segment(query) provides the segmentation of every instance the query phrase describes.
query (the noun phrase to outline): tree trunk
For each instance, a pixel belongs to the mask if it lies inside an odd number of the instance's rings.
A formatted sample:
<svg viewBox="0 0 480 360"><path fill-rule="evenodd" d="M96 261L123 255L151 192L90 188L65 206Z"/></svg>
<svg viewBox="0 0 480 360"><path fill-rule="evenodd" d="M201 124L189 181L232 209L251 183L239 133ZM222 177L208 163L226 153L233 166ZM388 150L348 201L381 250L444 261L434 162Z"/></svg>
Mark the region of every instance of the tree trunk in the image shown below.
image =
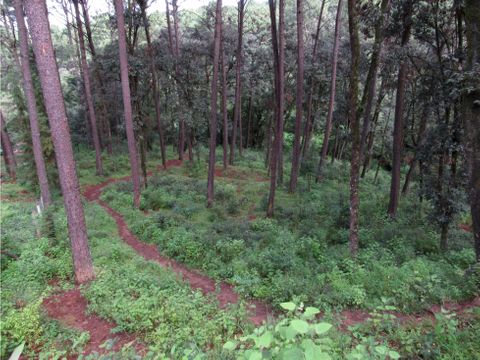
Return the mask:
<svg viewBox="0 0 480 360"><path fill-rule="evenodd" d="M292 161L290 183L289 191L293 194L296 190L300 165L300 146L301 128L303 112L303 99L304 91L303 87L304 75L304 52L303 29L303 0L297 0L297 72L296 95L296 109L295 130L293 147L292 152Z"/></svg>
<svg viewBox="0 0 480 360"><path fill-rule="evenodd" d="M0 110L0 118L1 136L1 140L2 150L6 167L9 174L10 179L14 182L16 182L16 161L15 157L12 143L9 135L6 129L6 125L4 119L3 114Z"/></svg>
<svg viewBox="0 0 480 360"><path fill-rule="evenodd" d="M364 178L369 168L370 164L375 135L375 127L372 131L369 130L367 135L368 139L368 142L365 156L363 156L363 169L361 174L361 178ZM379 117L382 102L385 96L385 79L383 79L380 87L380 91L376 103L373 118L374 127L377 125Z"/></svg>
<svg viewBox="0 0 480 360"><path fill-rule="evenodd" d="M39 184L42 201L45 208L49 206L52 202L48 181L46 167L43 154L36 102L35 94L29 59L28 38L27 28L25 24L22 0L15 0L14 4L18 30L21 60L21 68L23 79L23 87L26 99L29 116L33 151L35 163Z"/></svg>
<svg viewBox="0 0 480 360"><path fill-rule="evenodd" d="M166 155L164 137L164 133L163 124L161 119L160 106L160 101L157 87L158 85L158 80L155 68L155 65L153 57L153 51L151 43L151 38L149 28L149 24L146 13L146 9L147 5L146 0L137 0L140 6L141 10L147 44L147 52L149 60L151 74L152 80L152 86L155 109L156 122L158 130L159 136L160 148L162 164L164 169L166 169Z"/></svg>
<svg viewBox="0 0 480 360"><path fill-rule="evenodd" d="M211 104L210 131L209 154L208 179L207 186L207 207L211 207L213 205L214 197L214 187L215 165L216 138L217 132L217 113L218 77L219 58L220 48L221 27L222 19L222 0L217 0L215 18L214 42L213 65L213 77L211 83Z"/></svg>
<svg viewBox="0 0 480 360"><path fill-rule="evenodd" d="M241 120L241 93L242 87L241 81L242 59L243 37L244 16L245 4L245 0L238 0L238 25L236 59L236 78L235 95L234 114L231 138L230 145L230 156L229 161L232 166L235 158L235 149L236 143L237 133L236 133L238 125Z"/></svg>
<svg viewBox="0 0 480 360"><path fill-rule="evenodd" d="M28 18L28 23L37 65L46 110L50 125L59 174L59 178L63 196L67 218L68 229L72 250L72 254L76 281L80 284L95 278L89 248L84 213L80 193L80 189L76 171L69 129L60 80L52 43L45 1L41 0L30 0L25 3L25 8Z"/></svg>
<svg viewBox="0 0 480 360"><path fill-rule="evenodd" d="M362 98L360 108L360 115L363 111L363 123L360 142L361 146L361 159L363 158L365 151L365 145L367 136L370 130L370 122L372 106L374 102L377 77L380 60L382 56L382 46L383 44L385 31L384 26L384 20L390 7L390 0L382 0L381 7L381 15L375 26L375 38L370 65Z"/></svg>
<svg viewBox="0 0 480 360"><path fill-rule="evenodd" d="M91 90L90 78L86 55L83 28L79 11L78 0L73 0L75 11L80 50L82 71L85 92L89 117L91 126L93 142L95 151L96 165L96 174L102 176L103 176L103 168L100 143L98 132L97 122Z"/></svg>
<svg viewBox="0 0 480 360"><path fill-rule="evenodd" d="M100 138L100 142L106 145L108 155L113 155L113 147L112 134L110 122L108 115L107 104L107 95L105 87L105 82L102 75L103 70L100 62L98 61L91 30L90 22L87 5L87 0L79 0L82 10L89 49L94 63L94 74L99 86L100 92L99 100L100 104L100 113L101 111L100 126L103 134ZM106 141L103 140L105 136Z"/></svg>
<svg viewBox="0 0 480 360"><path fill-rule="evenodd" d="M251 147L252 133L252 122L253 102L253 85L250 81L250 93L248 105L248 113L247 128L247 132L246 147Z"/></svg>
<svg viewBox="0 0 480 360"><path fill-rule="evenodd" d="M278 122L278 126L277 130L278 134L277 153L277 170L278 174L277 185L283 183L283 173L284 169L283 164L284 164L283 159L284 121L285 97L285 0L279 0L279 13L278 42L278 54L279 90L278 95L279 101Z"/></svg>
<svg viewBox="0 0 480 360"><path fill-rule="evenodd" d="M480 262L480 107L479 103L480 95L480 89L478 85L478 68L480 65L480 3L475 0L466 0L464 13L466 29L467 53L466 70L471 71L477 67L477 75L471 75L470 81L476 85L473 91L464 94L462 101L462 113L466 126L466 143L467 157L469 168L469 200L471 211L476 258L477 262Z"/></svg>
<svg viewBox="0 0 480 360"><path fill-rule="evenodd" d="M396 216L399 201L401 160L403 145L404 110L405 94L405 90L407 78L407 73L408 67L406 57L402 59L398 75L394 125L393 140L393 153L392 158L393 160L390 193L390 199L388 207L388 215L393 218ZM404 27L401 44L403 50L405 49L410 37L412 22L411 24L412 10L412 0L407 0L405 5L403 21Z"/></svg>
<svg viewBox="0 0 480 360"><path fill-rule="evenodd" d="M227 70L225 62L224 35L223 19L221 24L220 53L221 57L222 83L222 95L221 102L223 121L223 169L226 170L228 166L228 123L227 100Z"/></svg>
<svg viewBox="0 0 480 360"><path fill-rule="evenodd" d="M270 155L270 165L269 169L270 173L270 186L267 210L267 217L272 217L274 214L274 207L275 193L277 182L277 177L278 151L280 138L279 137L279 131L283 110L281 107L283 103L280 99L280 94L283 93L280 89L280 76L279 47L276 20L276 5L274 0L269 0L269 6L271 25L272 44L274 67L274 114L273 119L274 127L274 139ZM282 2L279 6L283 6L283 1Z"/></svg>
<svg viewBox="0 0 480 360"><path fill-rule="evenodd" d="M348 106L349 110L348 115L351 129L352 147L350 178L350 220L349 237L350 251L352 256L356 256L359 244L358 233L359 189L360 153L361 152L360 139L360 126L357 114L358 83L359 77L360 47L358 28L358 16L356 0L348 0L348 11L350 40L351 56L351 67L350 80L349 99Z"/></svg>
<svg viewBox="0 0 480 360"><path fill-rule="evenodd" d="M316 178L317 182L321 180L322 172L322 168L326 159L328 149L328 145L332 126L334 106L336 90L336 78L337 72L338 54L340 34L341 17L342 9L342 0L338 0L335 28L334 43L332 57L332 74L330 88L330 94L327 117L320 159L317 171L317 176Z"/></svg>
<svg viewBox="0 0 480 360"><path fill-rule="evenodd" d="M132 177L133 189L133 204L135 208L138 208L140 204L140 183L138 163L138 157L133 124L132 109L130 91L128 68L128 63L125 28L123 1L121 0L114 0L115 10L117 18L118 38L119 47L120 69L124 110L125 123L129 153Z"/></svg>
<svg viewBox="0 0 480 360"><path fill-rule="evenodd" d="M313 108L313 98L316 86L316 82L313 78L309 80L311 84L310 87L307 100L307 115L305 121L303 136L302 141L302 156L305 157L308 151L310 145L310 141L313 128L314 115ZM317 23L317 26L314 40L314 44L312 54L312 67L316 66L315 65L320 31L323 15L326 0L322 0L321 7Z"/></svg>
<svg viewBox="0 0 480 360"><path fill-rule="evenodd" d="M402 190L402 195L406 195L408 192L410 181L418 162L418 152L423 143L423 139L425 134L427 122L429 111L429 106L426 104L424 107L421 117L421 121L419 126L418 135L416 142L416 147L413 159L408 172L406 176L404 184Z"/></svg>

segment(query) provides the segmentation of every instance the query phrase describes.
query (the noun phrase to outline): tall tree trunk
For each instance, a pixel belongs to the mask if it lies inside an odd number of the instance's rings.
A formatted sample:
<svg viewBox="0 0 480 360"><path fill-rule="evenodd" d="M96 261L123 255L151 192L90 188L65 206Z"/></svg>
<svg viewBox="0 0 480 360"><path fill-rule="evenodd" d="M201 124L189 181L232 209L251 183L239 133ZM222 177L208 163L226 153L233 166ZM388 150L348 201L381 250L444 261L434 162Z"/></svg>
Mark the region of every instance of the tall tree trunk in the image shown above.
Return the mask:
<svg viewBox="0 0 480 360"><path fill-rule="evenodd" d="M365 156L363 156L363 167L361 175L361 178L364 178L369 168L371 159L374 142L375 134L375 128L372 130L368 130L367 134L368 142L366 150ZM373 116L373 121L374 127L377 125L380 113L381 105L383 100L385 96L385 79L382 79L382 81L377 99Z"/></svg>
<svg viewBox="0 0 480 360"><path fill-rule="evenodd" d="M224 44L224 32L223 19L221 24L220 53L221 59L222 81L222 97L221 102L223 122L223 169L226 170L228 166L228 123L227 100L227 70L225 62L226 58Z"/></svg>
<svg viewBox="0 0 480 360"><path fill-rule="evenodd" d="M462 114L467 128L466 135L467 158L469 167L469 200L471 211L476 258L477 262L480 262L480 107L479 103L480 95L480 88L478 84L478 68L480 65L480 3L475 0L466 0L464 13L465 19L467 47L466 70L471 71L476 68L477 75L471 75L470 81L475 85L474 90L464 94L462 101Z"/></svg>
<svg viewBox="0 0 480 360"><path fill-rule="evenodd" d="M274 214L274 208L275 194L277 182L278 146L279 140L279 130L281 119L281 114L283 114L283 109L280 108L282 101L280 101L280 79L279 48L276 18L276 5L275 0L269 0L269 6L271 26L272 45L274 66L274 114L273 119L274 139L269 158L270 162L269 170L270 174L270 186L267 210L267 217L272 217Z"/></svg>
<svg viewBox="0 0 480 360"><path fill-rule="evenodd" d="M247 132L246 147L251 147L252 133L251 135L252 128L253 98L253 85L251 81L250 83L250 92L248 104L248 113L247 128Z"/></svg>
<svg viewBox="0 0 480 360"><path fill-rule="evenodd" d="M15 157L12 143L9 135L6 129L6 125L4 119L3 114L0 110L0 116L1 138L1 145L5 163L10 179L14 182L16 182L16 161Z"/></svg>
<svg viewBox="0 0 480 360"><path fill-rule="evenodd" d="M401 62L398 74L394 124L393 141L393 153L392 158L393 160L390 193L390 199L388 207L388 215L392 218L396 216L399 201L401 160L403 145L404 110L405 94L408 66L406 57L405 55ZM404 29L402 34L401 47L405 50L410 37L412 23L411 19L412 15L412 9L413 5L412 0L407 0L405 4L403 19Z"/></svg>
<svg viewBox="0 0 480 360"><path fill-rule="evenodd" d="M28 23L37 65L46 110L50 125L59 174L59 178L63 196L67 218L68 231L72 249L72 254L76 281L80 284L95 278L88 243L84 213L80 193L80 189L76 171L70 134L58 70L51 38L46 5L44 0L29 0L24 3L28 19Z"/></svg>
<svg viewBox="0 0 480 360"><path fill-rule="evenodd" d="M343 0L339 0L338 2L335 27L334 43L332 55L332 74L330 88L330 94L327 117L320 159L317 171L317 175L316 180L320 181L322 174L322 168L326 159L327 154L328 150L328 145L332 126L336 89L336 78L337 72L338 54L340 34L341 18L342 8L342 4Z"/></svg>
<svg viewBox="0 0 480 360"><path fill-rule="evenodd" d="M179 25L178 8L178 4L177 0L172 0L173 31L175 39L173 46L175 62L175 72L177 92L178 109L180 109L181 93L180 85L178 82L180 79L179 58L180 56L180 38ZM182 111L180 111L179 116L179 127L178 146L179 160L183 160L183 157L185 149L185 142L186 128L185 119ZM172 33L170 29L169 34Z"/></svg>
<svg viewBox="0 0 480 360"><path fill-rule="evenodd" d="M245 5L245 0L238 0L238 28L237 39L236 62L236 79L235 94L234 113L233 122L230 145L230 154L229 161L232 166L234 161L235 155L235 150L237 135L237 128L240 121L241 115L241 93L242 87L241 80L242 60L243 38L244 15Z"/></svg>
<svg viewBox="0 0 480 360"><path fill-rule="evenodd" d="M289 191L293 194L296 190L300 164L300 154L301 156L300 146L301 128L303 112L304 78L304 51L303 28L303 0L297 0L297 72L296 95L296 109L295 130L293 147L292 152L292 161L290 183Z"/></svg>
<svg viewBox="0 0 480 360"><path fill-rule="evenodd" d="M132 109L130 91L128 68L128 63L126 39L125 25L123 4L123 0L114 0L115 10L117 18L118 38L119 47L120 69L124 110L125 123L130 162L131 168L133 188L133 204L135 208L138 208L140 204L140 183L138 163L138 157L133 124Z"/></svg>
<svg viewBox="0 0 480 360"><path fill-rule="evenodd" d="M279 86L278 99L279 97L279 103L277 135L278 139L277 148L277 169L278 175L277 184L283 183L283 173L284 169L283 154L284 127L285 119L284 121L285 99L285 0L279 0L279 16L278 39L278 70L279 74L278 78Z"/></svg>
<svg viewBox="0 0 480 360"><path fill-rule="evenodd" d="M366 81L365 88L363 92L359 113L363 116L363 121L360 144L361 144L361 159L363 158L365 151L365 145L367 136L370 130L370 123L372 106L374 101L375 95L377 77L380 60L382 56L382 46L383 44L385 31L384 26L384 20L390 7L390 0L382 0L380 17L375 26L375 37L370 65Z"/></svg>
<svg viewBox="0 0 480 360"><path fill-rule="evenodd" d="M113 152L113 144L111 127L106 103L107 95L105 87L105 82L102 74L103 70L101 64L98 60L93 40L87 4L87 0L80 0L80 3L82 10L89 49L94 63L94 75L98 83L100 91L100 94L99 98L101 114L100 123L103 134L100 138L101 142L106 143L107 153L112 156ZM107 141L104 141L105 137Z"/></svg>
<svg viewBox="0 0 480 360"><path fill-rule="evenodd" d="M93 142L95 151L96 167L96 171L97 175L103 175L103 166L102 162L100 142L98 133L97 122L91 90L90 78L86 55L84 39L83 26L80 17L78 2L78 0L73 0L75 11L80 50L82 71L85 92L89 117L91 126Z"/></svg>
<svg viewBox="0 0 480 360"><path fill-rule="evenodd" d="M207 184L207 207L211 207L213 205L214 197L214 187L215 165L216 138L217 132L217 102L218 88L217 90L219 76L218 75L221 31L222 15L222 0L217 0L215 18L214 42L213 65L213 77L211 83L211 104L210 131L209 154L208 179Z"/></svg>
<svg viewBox="0 0 480 360"><path fill-rule="evenodd" d="M52 202L48 181L46 167L43 154L36 102L35 94L29 59L28 40L28 36L27 29L25 24L22 0L15 0L15 13L17 22L21 61L21 68L23 79L23 87L26 99L29 117L33 152L42 201L44 206L48 207Z"/></svg>
<svg viewBox="0 0 480 360"><path fill-rule="evenodd" d="M350 178L350 218L349 237L350 251L352 256L356 256L358 249L358 232L359 190L360 154L361 151L360 140L360 127L359 120L357 115L358 89L360 53L360 46L358 30L358 13L356 0L348 0L348 11L350 40L351 56L351 67L350 80L349 99L348 106L349 110L348 114L351 131L352 148Z"/></svg>
<svg viewBox="0 0 480 360"><path fill-rule="evenodd" d="M153 51L151 43L151 38L149 28L149 22L147 18L146 11L147 4L145 0L137 0L140 6L141 10L147 44L147 52L149 60L151 74L152 80L152 91L154 100L156 121L157 126L159 135L160 148L162 164L165 169L166 167L166 154L164 138L164 134L163 123L161 118L160 107L160 101L157 87L158 85L158 80L155 68L155 65L153 57Z"/></svg>
<svg viewBox="0 0 480 360"><path fill-rule="evenodd" d="M313 77L310 80L310 85L307 100L307 116L306 116L303 134L302 141L302 156L305 157L309 149L311 136L313 129L314 114L313 107L313 101L314 93L316 90L316 82ZM317 26L314 40L314 44L312 54L312 67L314 67L316 62L316 56L318 47L319 37L323 15L326 0L322 0L319 16L317 22Z"/></svg>

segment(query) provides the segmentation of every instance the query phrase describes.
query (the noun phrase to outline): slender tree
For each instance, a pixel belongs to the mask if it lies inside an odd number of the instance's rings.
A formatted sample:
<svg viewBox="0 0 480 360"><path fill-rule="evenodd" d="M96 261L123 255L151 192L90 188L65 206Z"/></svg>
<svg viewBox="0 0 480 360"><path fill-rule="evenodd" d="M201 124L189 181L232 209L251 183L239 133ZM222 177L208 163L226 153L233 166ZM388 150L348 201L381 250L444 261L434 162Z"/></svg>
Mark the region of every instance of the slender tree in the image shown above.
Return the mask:
<svg viewBox="0 0 480 360"><path fill-rule="evenodd" d="M6 167L9 174L10 179L14 182L16 182L16 161L15 157L12 143L9 135L7 131L3 114L0 110L0 117L1 139L0 137L3 155Z"/></svg>
<svg viewBox="0 0 480 360"><path fill-rule="evenodd" d="M321 180L322 168L327 156L329 139L332 127L334 106L335 105L336 83L337 72L338 54L340 34L342 7L343 0L338 0L337 10L335 24L335 30L334 41L331 65L332 63L332 73L330 87L330 94L327 117L325 128L325 130L319 164L317 170L317 181Z"/></svg>
<svg viewBox="0 0 480 360"><path fill-rule="evenodd" d="M301 148L300 150L301 142L301 128L303 112L304 78L304 51L303 28L304 18L303 11L303 0L297 0L297 69L296 92L296 112L295 127L294 140L292 152L292 161L290 182L289 191L292 193L296 191L300 162Z"/></svg>
<svg viewBox="0 0 480 360"><path fill-rule="evenodd" d="M220 50L221 62L220 66L222 71L222 97L221 102L223 121L223 170L227 169L228 165L228 122L227 99L227 70L225 62L226 61L225 48L224 44L225 42L223 19L222 17L221 29Z"/></svg>
<svg viewBox="0 0 480 360"><path fill-rule="evenodd" d="M216 6L215 19L214 42L213 65L213 77L211 83L211 104L210 131L209 154L208 179L207 186L207 207L211 207L213 205L214 197L214 187L215 165L216 138L217 132L217 113L218 77L219 59L222 15L222 0L217 0Z"/></svg>
<svg viewBox="0 0 480 360"><path fill-rule="evenodd" d="M285 5L284 0L279 0L279 30L277 34L276 15L276 5L274 0L269 0L270 17L271 23L272 45L274 65L274 96L275 100L274 109L274 140L270 156L270 186L267 209L267 216L271 218L274 214L274 206L276 189L278 178L278 169L281 165L280 159L281 145L283 141L283 119L284 97L284 67L283 63L284 51L284 37L281 35L284 30L284 9Z"/></svg>
<svg viewBox="0 0 480 360"><path fill-rule="evenodd" d="M313 112L313 102L314 94L316 90L316 82L314 77L312 76L310 83L307 100L307 110L303 134L302 141L302 156L305 157L309 149L311 136L312 134L314 117ZM320 32L326 0L322 0L319 16L317 21L316 34L315 32L314 44L312 52L312 67L314 67L316 60L317 55Z"/></svg>
<svg viewBox="0 0 480 360"><path fill-rule="evenodd" d="M135 139L132 114L132 109L130 91L128 68L128 63L126 39L125 25L123 4L123 0L114 0L115 9L117 20L119 50L120 66L120 72L122 89L125 123L131 168L133 187L133 201L134 207L138 208L140 204L140 184L137 149Z"/></svg>
<svg viewBox="0 0 480 360"><path fill-rule="evenodd" d="M244 16L246 0L238 0L238 27L237 38L236 61L236 79L235 94L234 113L232 131L231 139L230 144L230 156L229 160L230 164L233 164L235 157L235 149L237 138L237 129L241 120L241 100L242 82L241 75L242 67L243 45L243 38ZM239 146L240 152L241 150L242 144L240 142ZM240 125L239 131L242 132L242 128Z"/></svg>
<svg viewBox="0 0 480 360"><path fill-rule="evenodd" d="M78 0L73 0L75 10L75 14L81 59L82 73L89 117L91 127L92 135L96 158L96 171L97 175L103 175L103 167L100 142L98 132L97 121L91 88L89 70L87 62L83 28L82 22L80 16Z"/></svg>
<svg viewBox="0 0 480 360"><path fill-rule="evenodd" d="M363 93L359 113L363 115L363 122L361 136L361 157L362 159L365 151L366 139L370 129L371 112L375 96L378 71L382 54L385 30L384 27L384 21L390 5L390 0L382 0L381 5L381 11L380 16L375 26L375 37L371 59L364 90Z"/></svg>
<svg viewBox="0 0 480 360"><path fill-rule="evenodd" d="M37 109L34 89L29 60L28 39L28 34L24 18L23 0L14 0L15 12L17 23L21 62L21 68L23 80L23 87L26 99L29 116L32 144L35 164L43 206L48 207L52 202L45 163L43 154Z"/></svg>
<svg viewBox="0 0 480 360"><path fill-rule="evenodd" d="M360 156L360 126L357 114L359 69L360 55L360 44L358 30L358 13L356 0L348 0L348 12L350 40L351 58L351 65L348 107L349 108L348 117L350 123L352 147L350 177L350 212L349 235L350 252L352 256L356 256L358 249L359 205L359 185L360 165L361 161Z"/></svg>
<svg viewBox="0 0 480 360"><path fill-rule="evenodd" d="M163 167L166 168L166 153L164 139L164 134L163 123L161 118L160 105L160 100L157 87L158 85L158 78L156 72L154 60L153 56L153 52L149 27L149 23L146 12L147 4L146 0L137 0L141 9L142 18L147 42L147 54L149 62L152 80L152 93L154 100L156 121L159 134L160 148L162 163Z"/></svg>
<svg viewBox="0 0 480 360"><path fill-rule="evenodd" d="M46 5L44 0L29 0L24 3L27 16L30 33L41 84L45 106L50 125L59 174L59 178L65 206L76 281L81 284L94 278L94 274L88 241L84 213L80 193L80 189L76 171L70 134L58 70L51 37Z"/></svg>
<svg viewBox="0 0 480 360"><path fill-rule="evenodd" d="M462 112L467 128L467 157L469 168L469 200L471 211L476 258L477 262L480 262L480 104L480 87L479 82L480 74L479 70L480 66L480 3L476 0L466 0L464 11L466 30L467 49L465 70L471 73L467 81L471 83L470 90L463 96L462 105Z"/></svg>
<svg viewBox="0 0 480 360"><path fill-rule="evenodd" d="M393 153L392 157L393 161L392 169L390 193L390 199L388 207L388 215L392 218L396 216L399 201L400 183L400 178L401 158L403 146L404 109L405 95L405 91L407 79L408 64L406 56L403 56L400 65L397 81L397 87L394 124L393 141ZM406 47L410 38L412 23L413 0L406 0L403 9L403 31L401 41L402 51L406 51Z"/></svg>

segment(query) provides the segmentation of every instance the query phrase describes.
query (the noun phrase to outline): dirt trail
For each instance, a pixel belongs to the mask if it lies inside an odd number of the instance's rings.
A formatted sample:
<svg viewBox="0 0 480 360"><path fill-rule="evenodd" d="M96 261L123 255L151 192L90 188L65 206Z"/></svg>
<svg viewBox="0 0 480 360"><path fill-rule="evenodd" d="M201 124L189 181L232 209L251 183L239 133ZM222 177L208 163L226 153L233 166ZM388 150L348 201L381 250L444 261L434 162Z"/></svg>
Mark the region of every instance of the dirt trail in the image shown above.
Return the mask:
<svg viewBox="0 0 480 360"><path fill-rule="evenodd" d="M85 187L84 194L87 200L96 202L105 209L116 222L120 237L139 254L148 260L156 261L162 266L167 267L181 276L194 289L199 289L205 294L214 293L218 290L217 297L221 307L239 302L239 298L231 285L222 282L218 283L214 280L171 259L162 256L154 245L141 242L135 235L131 233L123 217L99 198L105 187L112 183L129 180L130 176L119 178L112 178L98 184ZM119 350L125 345L131 342L137 351L141 353L145 352L145 346L137 341L134 335L125 333L111 334L111 330L117 326L113 323L106 321L95 315L87 315L87 302L78 289L76 289L53 295L46 299L43 304L49 316L68 326L90 332L90 339L84 350L84 354L88 354L94 351L101 353L106 351L98 347L108 339L117 339L113 350ZM471 308L480 306L480 296L466 303L446 303L441 306L437 305L426 311L416 314L408 315L397 312L390 312L400 323L413 322L418 322L429 318L434 320L434 314L440 312L442 308L459 313ZM371 317L368 311L362 310L345 310L338 314L341 329L345 330L350 326L364 322ZM270 307L259 301L255 300L249 302L250 312L249 318L253 324L258 325L269 318L272 318L274 313ZM181 166L183 161L170 159L167 163L167 168ZM154 172L150 171L147 175L151 176ZM163 169L159 165L158 170Z"/></svg>
<svg viewBox="0 0 480 360"><path fill-rule="evenodd" d="M44 300L43 305L49 316L59 321L65 326L89 332L90 338L84 349L83 355L90 354L95 351L99 353L106 353L105 349L99 348L103 343L109 339L113 339L115 342L112 350L118 351L125 345L131 343L138 353L145 353L145 346L137 341L134 335L122 332L123 333L112 334L111 331L116 326L114 323L106 321L95 315L87 315L86 309L87 307L87 301L81 294L79 288L55 294Z"/></svg>
<svg viewBox="0 0 480 360"><path fill-rule="evenodd" d="M131 177L127 177L116 179L109 179L99 184L86 187L83 195L90 201L95 201L106 210L115 221L117 226L120 237L139 254L146 259L158 262L161 266L170 268L170 269L181 276L194 289L200 290L205 294L214 293L218 289L217 298L221 307L223 308L230 304L234 304L239 301L239 297L232 286L223 282L218 283L214 280L194 270L188 268L182 264L172 259L167 258L161 255L155 245L145 243L139 240L135 235L130 232L126 223L121 214L111 208L104 202L99 199L103 189L111 183L128 180ZM249 301L249 319L255 325L259 325L269 317L272 313L270 307L259 301ZM166 162L167 168L178 167L182 165L181 160L170 160ZM147 174L151 176L152 172ZM159 170L163 169L159 166Z"/></svg>

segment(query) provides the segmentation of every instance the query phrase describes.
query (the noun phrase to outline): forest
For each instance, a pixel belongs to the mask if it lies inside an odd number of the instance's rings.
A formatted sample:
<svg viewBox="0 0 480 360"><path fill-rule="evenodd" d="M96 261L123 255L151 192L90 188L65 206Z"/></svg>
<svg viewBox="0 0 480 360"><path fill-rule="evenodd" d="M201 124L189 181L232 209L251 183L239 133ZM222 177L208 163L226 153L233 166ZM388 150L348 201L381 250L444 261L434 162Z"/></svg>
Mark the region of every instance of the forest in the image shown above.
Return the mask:
<svg viewBox="0 0 480 360"><path fill-rule="evenodd" d="M4 0L0 6L0 106L1 148L0 191L1 268L0 283L0 359L226 359L334 360L339 359L480 359L480 0L223 0L12 0Z"/></svg>

